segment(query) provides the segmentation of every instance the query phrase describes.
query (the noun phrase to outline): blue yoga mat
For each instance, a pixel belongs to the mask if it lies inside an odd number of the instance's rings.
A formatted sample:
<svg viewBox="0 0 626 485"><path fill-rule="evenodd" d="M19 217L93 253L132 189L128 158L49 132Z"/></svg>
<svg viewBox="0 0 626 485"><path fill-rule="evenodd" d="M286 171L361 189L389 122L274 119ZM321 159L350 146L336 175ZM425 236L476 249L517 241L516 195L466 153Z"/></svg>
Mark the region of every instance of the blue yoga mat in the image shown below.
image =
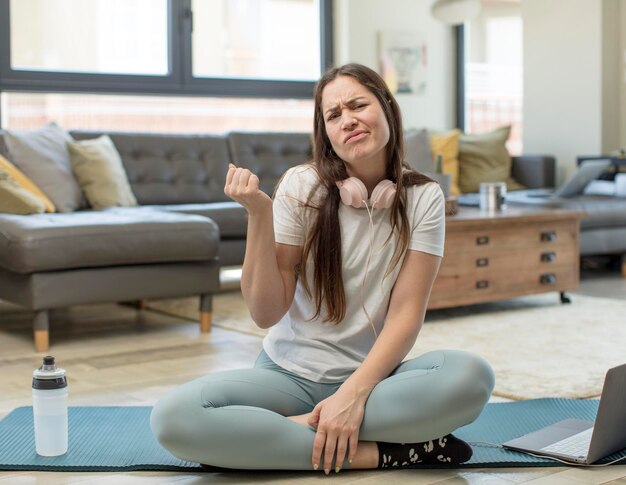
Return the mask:
<svg viewBox="0 0 626 485"><path fill-rule="evenodd" d="M152 435L149 425L150 407L69 407L69 450L65 455L58 457L41 457L36 454L34 443L32 407L22 407L16 409L0 422L0 470L99 471L124 471L151 470L172 471L199 470L199 464L180 460L161 448ZM592 400L538 399L518 402L488 404L479 418L474 422L456 431L455 435L467 441L484 441L500 443L566 418L594 420L599 402ZM469 462L455 467L488 467L563 466L557 462L520 453L487 446L473 445L474 455ZM604 463L626 455L626 449L605 458Z"/></svg>

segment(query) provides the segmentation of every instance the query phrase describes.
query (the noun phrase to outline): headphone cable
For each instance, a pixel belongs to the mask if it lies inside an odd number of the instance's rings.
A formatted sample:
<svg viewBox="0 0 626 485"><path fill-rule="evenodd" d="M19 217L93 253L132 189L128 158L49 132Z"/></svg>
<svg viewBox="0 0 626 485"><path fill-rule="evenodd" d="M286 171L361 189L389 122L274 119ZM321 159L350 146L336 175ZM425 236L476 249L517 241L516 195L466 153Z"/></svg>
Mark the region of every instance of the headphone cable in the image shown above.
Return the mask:
<svg viewBox="0 0 626 485"><path fill-rule="evenodd" d="M378 334L371 318L365 304L364 291L365 284L367 276L369 270L369 266L373 250L373 221L372 210L368 207L367 201L363 200L366 209L368 213L369 219L369 245L368 258L366 264L365 272L363 278L361 288L361 302L363 310L374 333L377 340Z"/></svg>

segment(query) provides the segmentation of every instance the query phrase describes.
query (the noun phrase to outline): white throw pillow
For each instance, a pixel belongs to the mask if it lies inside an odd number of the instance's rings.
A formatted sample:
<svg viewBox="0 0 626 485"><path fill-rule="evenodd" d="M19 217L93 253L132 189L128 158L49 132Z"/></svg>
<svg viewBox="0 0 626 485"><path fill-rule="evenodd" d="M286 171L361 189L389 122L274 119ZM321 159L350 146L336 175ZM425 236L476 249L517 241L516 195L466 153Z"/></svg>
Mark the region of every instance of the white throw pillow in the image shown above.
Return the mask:
<svg viewBox="0 0 626 485"><path fill-rule="evenodd" d="M15 165L31 179L51 200L59 212L70 212L87 207L87 203L79 184L73 173L67 146L67 142L74 141L68 133L55 123L50 123L37 130L27 131L5 130L4 137L11 158Z"/></svg>
<svg viewBox="0 0 626 485"><path fill-rule="evenodd" d="M98 138L67 143L74 172L86 196L91 207L95 209L101 209L117 206L137 206L137 201L131 188L119 154L115 146L109 136L103 135Z"/></svg>

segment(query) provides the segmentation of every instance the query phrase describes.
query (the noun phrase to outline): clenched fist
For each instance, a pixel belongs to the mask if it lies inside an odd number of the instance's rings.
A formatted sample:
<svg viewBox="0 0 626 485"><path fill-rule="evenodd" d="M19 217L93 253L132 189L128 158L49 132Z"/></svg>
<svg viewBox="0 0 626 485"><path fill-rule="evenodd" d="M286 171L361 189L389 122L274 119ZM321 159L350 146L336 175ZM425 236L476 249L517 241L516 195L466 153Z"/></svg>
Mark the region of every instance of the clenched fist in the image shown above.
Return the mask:
<svg viewBox="0 0 626 485"><path fill-rule="evenodd" d="M231 163L226 178L224 193L247 209L248 213L260 212L269 209L271 211L272 201L269 196L259 189L259 181L258 177L247 169L237 167Z"/></svg>

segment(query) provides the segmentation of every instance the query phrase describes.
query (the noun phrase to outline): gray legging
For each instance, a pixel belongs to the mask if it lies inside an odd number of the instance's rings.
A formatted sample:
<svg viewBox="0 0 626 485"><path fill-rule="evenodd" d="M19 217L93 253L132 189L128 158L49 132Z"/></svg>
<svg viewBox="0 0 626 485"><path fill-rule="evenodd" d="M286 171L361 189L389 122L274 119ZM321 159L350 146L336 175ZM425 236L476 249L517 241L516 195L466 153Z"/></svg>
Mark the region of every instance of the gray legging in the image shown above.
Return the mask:
<svg viewBox="0 0 626 485"><path fill-rule="evenodd" d="M321 384L305 379L278 366L262 351L253 368L220 372L196 379L172 390L155 405L151 415L151 429L163 447L181 459L225 468L258 469L310 470L315 430L285 418L310 412L316 404L334 393L342 383ZM421 442L441 437L476 419L487 402L494 385L494 375L488 363L480 357L458 350L431 351L401 364L373 389L366 403L359 439L364 441ZM342 468L350 468L347 459Z"/></svg>

